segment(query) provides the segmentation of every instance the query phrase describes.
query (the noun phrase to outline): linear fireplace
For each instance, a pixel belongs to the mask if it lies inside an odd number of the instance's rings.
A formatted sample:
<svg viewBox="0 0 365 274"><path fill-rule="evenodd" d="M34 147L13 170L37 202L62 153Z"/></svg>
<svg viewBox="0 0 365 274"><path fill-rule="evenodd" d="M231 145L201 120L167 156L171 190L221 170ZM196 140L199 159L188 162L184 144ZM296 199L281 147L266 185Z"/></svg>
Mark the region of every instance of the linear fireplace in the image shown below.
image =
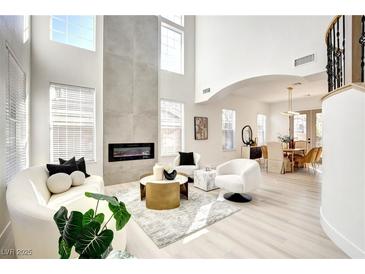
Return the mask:
<svg viewBox="0 0 365 274"><path fill-rule="evenodd" d="M154 143L120 143L118 144L109 144L109 162L120 161L134 160L147 159L153 159L154 157Z"/></svg>

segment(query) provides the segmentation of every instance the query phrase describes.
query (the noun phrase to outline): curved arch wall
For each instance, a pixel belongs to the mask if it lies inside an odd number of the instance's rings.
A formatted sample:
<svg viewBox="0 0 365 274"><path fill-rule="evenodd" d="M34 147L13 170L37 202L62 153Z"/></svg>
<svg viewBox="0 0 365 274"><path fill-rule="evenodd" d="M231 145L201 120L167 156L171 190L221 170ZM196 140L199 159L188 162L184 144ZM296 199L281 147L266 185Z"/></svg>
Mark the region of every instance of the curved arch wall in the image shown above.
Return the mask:
<svg viewBox="0 0 365 274"><path fill-rule="evenodd" d="M196 102L203 102L224 88L239 81L258 76L278 74L303 76L324 71L326 66L326 51L324 35L333 16L196 16ZM308 55L315 53L315 61L298 67L294 67L294 59ZM211 89L209 93L203 94L203 89Z"/></svg>
<svg viewBox="0 0 365 274"><path fill-rule="evenodd" d="M340 90L331 93L324 97L322 105L323 117L323 171L321 209L321 223L324 230L334 243L352 258L365 258L365 87L350 85Z"/></svg>

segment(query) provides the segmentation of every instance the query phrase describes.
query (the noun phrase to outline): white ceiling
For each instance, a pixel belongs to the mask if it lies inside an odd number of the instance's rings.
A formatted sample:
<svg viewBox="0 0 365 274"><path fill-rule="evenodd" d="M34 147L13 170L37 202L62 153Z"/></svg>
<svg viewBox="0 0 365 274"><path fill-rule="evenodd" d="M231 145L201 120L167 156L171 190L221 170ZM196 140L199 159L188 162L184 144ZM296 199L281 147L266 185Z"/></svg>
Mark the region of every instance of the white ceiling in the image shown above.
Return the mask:
<svg viewBox="0 0 365 274"><path fill-rule="evenodd" d="M257 77L245 80L232 85L221 91L219 97L231 94L269 103L284 101L288 99L287 86L293 86L293 99L302 98L312 96L324 96L327 92L327 76L325 72L319 73L303 77L287 75L274 75ZM299 82L302 85L292 85Z"/></svg>

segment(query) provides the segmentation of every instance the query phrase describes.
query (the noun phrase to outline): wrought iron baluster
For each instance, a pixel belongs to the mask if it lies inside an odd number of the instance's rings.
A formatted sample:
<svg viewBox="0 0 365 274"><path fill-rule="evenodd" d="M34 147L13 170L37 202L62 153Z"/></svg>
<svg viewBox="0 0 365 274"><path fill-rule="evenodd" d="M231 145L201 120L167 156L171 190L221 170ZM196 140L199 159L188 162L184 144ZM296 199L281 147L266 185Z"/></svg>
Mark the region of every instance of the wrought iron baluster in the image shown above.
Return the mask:
<svg viewBox="0 0 365 274"><path fill-rule="evenodd" d="M333 89L333 75L332 51L331 32L329 32L327 38L327 67L328 85L328 92L331 92Z"/></svg>
<svg viewBox="0 0 365 274"><path fill-rule="evenodd" d="M333 68L333 89L336 89L337 87L336 70L336 57L335 53L336 51L336 47L335 30L333 26L331 31L332 33L332 39L333 47L332 52Z"/></svg>
<svg viewBox="0 0 365 274"><path fill-rule="evenodd" d="M364 71L364 54L365 36L365 17L363 14L361 21L361 35L359 41L359 42L361 45L361 82L364 82L364 76L365 78Z"/></svg>
<svg viewBox="0 0 365 274"><path fill-rule="evenodd" d="M339 19L337 19L335 24L336 34L336 40L337 46L335 54L336 54L336 69L337 67L336 73L337 83L337 87L340 87L342 79L341 78L342 75L341 70L341 64L340 60L341 55L340 40L339 23Z"/></svg>
<svg viewBox="0 0 365 274"><path fill-rule="evenodd" d="M347 83L346 82L346 69L345 69L346 67L345 60L346 62L345 57L345 15L343 15L342 18L342 33L343 37L342 35L343 41L342 39L342 44L343 50L342 48L342 53L343 61L342 59L343 65L343 84Z"/></svg>

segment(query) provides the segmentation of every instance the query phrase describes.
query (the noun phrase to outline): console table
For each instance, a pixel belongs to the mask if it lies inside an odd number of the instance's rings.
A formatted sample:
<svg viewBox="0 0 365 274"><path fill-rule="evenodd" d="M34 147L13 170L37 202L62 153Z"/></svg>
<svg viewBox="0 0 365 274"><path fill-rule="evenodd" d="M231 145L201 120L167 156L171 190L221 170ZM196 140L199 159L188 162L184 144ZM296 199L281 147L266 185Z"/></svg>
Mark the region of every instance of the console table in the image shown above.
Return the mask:
<svg viewBox="0 0 365 274"><path fill-rule="evenodd" d="M242 146L241 149L241 157L247 159L258 159L262 157L262 153L261 146Z"/></svg>

